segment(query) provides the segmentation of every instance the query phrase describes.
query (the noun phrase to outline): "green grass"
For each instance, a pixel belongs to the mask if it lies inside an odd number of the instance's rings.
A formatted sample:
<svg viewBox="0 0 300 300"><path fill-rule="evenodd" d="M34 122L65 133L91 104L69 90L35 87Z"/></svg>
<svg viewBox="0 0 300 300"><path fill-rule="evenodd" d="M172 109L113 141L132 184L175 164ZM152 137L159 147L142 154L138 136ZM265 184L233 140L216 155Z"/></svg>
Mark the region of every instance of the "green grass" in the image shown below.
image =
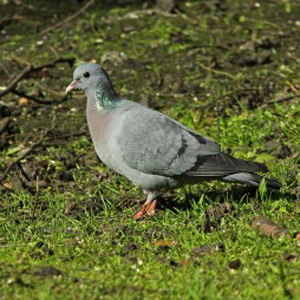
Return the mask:
<svg viewBox="0 0 300 300"><path fill-rule="evenodd" d="M28 214L32 209L33 198L24 195L14 199L6 213L6 222L4 230L5 242L1 248L3 295L13 298L19 295L30 297L34 289L36 298L65 297L71 299L81 295L83 299L88 295L93 298L104 297L111 298L172 298L179 299L183 297L198 299L200 294L202 298L217 299L236 297L242 299L249 299L257 295L264 299L274 297L281 299L287 293L298 294L299 262L291 263L282 258L284 254L299 253L297 241L285 240L273 240L259 235L250 226L251 219L258 213L254 206L258 203L252 199L242 201L229 196L229 201L236 204L237 210L233 216L229 215L221 219L216 229L209 233L204 233L203 224L206 208L219 203L222 196L212 198L204 194L202 202L192 201L189 210L168 210L160 211L158 216L150 220L136 222L132 220L133 209L125 208L122 214L109 204L104 210L96 214L86 209L74 217L62 214L66 201L65 197L56 195L41 198L42 203L47 202L48 209L43 213L39 211L37 220L33 222L28 221ZM294 233L298 230L299 205L292 204L283 197L275 200L270 197L259 203L262 212ZM203 245L211 245L221 242L225 247L225 252L219 252L201 257L196 257L191 261L191 249ZM33 274L42 266L53 266L63 273L58 276L38 276ZM238 270L232 270L227 267L228 263L239 258L242 264ZM159 247L156 242L160 239L176 242L173 246ZM32 288L15 283L20 278ZM75 202L83 201L83 196L74 197ZM187 260L186 266L179 264Z"/></svg>
<svg viewBox="0 0 300 300"><path fill-rule="evenodd" d="M206 5L206 1L183 1L182 7L187 19L178 16L142 15L137 19L124 18L126 14L140 7L130 5L123 8L95 7L64 30L49 33L40 47L35 43L42 38L35 35L36 26L49 25L40 16L29 16L38 23L13 23L5 29L12 37L0 46L1 62L17 73L22 68L9 59L11 52L37 64L53 59L53 48L61 55L77 57L76 64L93 59L99 62L103 53L124 52L127 58L109 58L104 64L117 88L123 96L135 101L147 98L151 106L165 113L191 128L219 142L223 150L239 158L260 161L267 164L270 170L267 176L279 180L283 186L280 192L264 194L263 187L258 191L250 193L237 186L216 182L204 183L175 191L160 202L156 216L137 222L131 217L139 210L144 197L143 193L125 178L113 172L97 160L89 135L60 139L59 135L85 130L86 122L84 113L85 101L74 98L58 106L16 105L18 98L11 94L1 99L13 107L12 120L19 131L15 131L8 146L0 153L0 171L19 155L20 149L39 139L42 132L51 124L52 114L56 113L58 125L52 135L44 140L44 144L21 162L29 174L32 170L38 170L40 179L47 185L35 190L35 178L30 187L18 187L18 175L22 178L21 171L14 169L4 182L12 186L10 190L1 189L0 214L0 299L273 299L300 299L299 276L300 258L299 241L294 238L300 230L299 216L300 158L300 107L298 98L273 105L265 103L294 94L300 83L299 45L295 36L299 35L300 29L295 23L299 15L300 6L290 1L275 2L255 9L255 1L225 1L224 9ZM29 78L21 85L25 91L39 91L38 82L57 91L63 91L71 79L72 70L61 64L56 69L49 69L50 76L43 78ZM288 230L293 238L275 239L261 235L251 225L254 218L261 214ZM208 211L216 210L225 202L233 205L234 211L208 217ZM258 57L257 63L252 66L238 62L250 54ZM271 61L264 64L259 63L262 50L271 50ZM202 246L212 250L202 254L196 254L194 249ZM124 17L106 23L102 16ZM237 269L230 267L233 260L239 260L241 264ZM244 45L252 41L255 48L243 50ZM29 33L27 42L21 39L26 28ZM53 97L50 90L43 90L46 99ZM269 43L259 44L267 38ZM3 82L8 80L1 75Z"/></svg>
<svg viewBox="0 0 300 300"><path fill-rule="evenodd" d="M193 299L221 299L234 297L239 299L268 298L282 299L297 295L299 282L299 262L289 262L284 259L284 254L299 254L298 243L294 240L274 240L260 235L250 225L253 218L260 213L265 215L294 234L299 230L299 205L290 195L274 194L262 197L235 196L233 191L224 192L224 188L217 183L199 185L175 193L172 201L177 208L171 210L161 205L157 216L140 222L133 221L132 216L139 206L128 205L128 200L123 206L115 208L119 198L126 196L132 199L142 199L142 194L121 176L113 175L110 182L100 182L90 183L89 171L78 166L74 173L76 188L60 193L52 189L40 191L35 220L30 220L36 197L26 192L10 195L2 205L4 209L1 214L2 229L1 262L1 280L5 297L14 298L21 294L23 298L34 296L39 299L60 298L74 299L78 297L107 298L120 298L179 299L183 297ZM275 116L269 109L270 117L267 121L262 110L253 111L247 118L232 117L221 120L221 140L225 148L234 145L245 151L243 157L253 157L264 150L263 136L271 133L273 121L279 121L288 111L278 105ZM271 167L270 175L280 179L286 191L294 183L289 170L299 162L299 158L275 162ZM208 208L216 206L225 201L232 203L236 208L233 213L216 219L216 228L205 234L204 227L207 218L205 213ZM223 243L226 251L208 254L203 257L193 257L191 250L202 245L211 245ZM281 136L292 148L296 133L293 118L288 118ZM38 276L33 274L43 266L53 266L63 273L58 276ZM236 259L241 260L241 267L235 271L228 268L228 263ZM64 211L69 201L77 203L70 215L65 215ZM175 241L173 246L158 246L157 240ZM299 113L299 106L290 106L288 112L292 115ZM49 156L55 161L55 152L63 153L61 148L49 152ZM95 161L91 169L98 171L103 168ZM216 131L215 121L209 128L203 127L205 131ZM233 129L245 127L245 136ZM186 198L187 192L192 193L192 197ZM246 133L257 131L255 136ZM81 149L75 142L73 148ZM256 147L247 146L251 141ZM21 278L25 286L18 283ZM104 167L105 172L111 172Z"/></svg>

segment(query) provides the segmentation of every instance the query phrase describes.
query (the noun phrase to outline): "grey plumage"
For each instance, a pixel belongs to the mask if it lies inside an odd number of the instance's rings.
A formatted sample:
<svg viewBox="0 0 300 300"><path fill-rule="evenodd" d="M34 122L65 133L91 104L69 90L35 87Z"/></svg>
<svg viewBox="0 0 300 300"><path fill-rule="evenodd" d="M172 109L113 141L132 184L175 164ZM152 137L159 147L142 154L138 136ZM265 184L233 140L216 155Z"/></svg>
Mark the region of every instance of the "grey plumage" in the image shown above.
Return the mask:
<svg viewBox="0 0 300 300"><path fill-rule="evenodd" d="M101 160L117 172L125 176L137 185L153 195L190 183L196 183L205 180L217 179L227 181L234 181L248 183L254 186L258 186L262 178L256 172L266 172L268 168L264 164L237 159L220 151L220 146L212 140L193 131L165 115L119 97L115 91L107 74L98 64L85 64L78 67L74 72L74 80L67 89L84 89L87 96L87 120L96 151ZM268 188L279 188L280 184L276 181L267 179L266 183Z"/></svg>

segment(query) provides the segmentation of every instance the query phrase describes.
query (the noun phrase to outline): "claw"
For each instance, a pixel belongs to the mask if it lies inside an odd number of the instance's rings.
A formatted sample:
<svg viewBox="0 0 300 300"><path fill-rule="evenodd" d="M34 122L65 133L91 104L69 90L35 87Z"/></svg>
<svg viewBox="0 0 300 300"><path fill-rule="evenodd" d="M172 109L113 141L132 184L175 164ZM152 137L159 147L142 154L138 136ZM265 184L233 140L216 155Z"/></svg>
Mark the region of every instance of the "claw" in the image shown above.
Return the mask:
<svg viewBox="0 0 300 300"><path fill-rule="evenodd" d="M147 203L145 202L142 207L142 210L133 216L133 218L137 220L142 218L144 215L149 205L145 204Z"/></svg>
<svg viewBox="0 0 300 300"><path fill-rule="evenodd" d="M136 220L142 219L144 216L146 214L151 217L151 216L155 215L155 208L157 203L156 199L149 204L146 204L146 201L143 205L142 210L134 215L133 218Z"/></svg>
<svg viewBox="0 0 300 300"><path fill-rule="evenodd" d="M143 215L144 217L145 211L146 210L141 210L140 212L136 213L133 217L135 220L142 219Z"/></svg>
<svg viewBox="0 0 300 300"><path fill-rule="evenodd" d="M149 206L147 210L147 215L151 217L155 215L155 209L157 202L157 200L154 200Z"/></svg>

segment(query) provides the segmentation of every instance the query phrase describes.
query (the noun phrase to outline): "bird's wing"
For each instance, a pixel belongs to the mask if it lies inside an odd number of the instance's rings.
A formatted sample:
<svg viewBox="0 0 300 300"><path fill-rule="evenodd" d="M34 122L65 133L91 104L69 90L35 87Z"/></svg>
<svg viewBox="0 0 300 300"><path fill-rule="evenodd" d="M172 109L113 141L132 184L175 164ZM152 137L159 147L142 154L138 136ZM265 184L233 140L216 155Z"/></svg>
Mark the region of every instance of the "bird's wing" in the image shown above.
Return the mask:
<svg viewBox="0 0 300 300"><path fill-rule="evenodd" d="M268 170L264 164L256 162L240 160L224 153L220 153L216 155L211 155L199 157L196 163L193 168L185 172L185 175L195 177L221 177L241 172L252 173L263 172L267 172Z"/></svg>
<svg viewBox="0 0 300 300"><path fill-rule="evenodd" d="M135 108L124 112L123 121L116 141L121 155L125 163L130 167L145 173L168 176L182 175L188 171L193 170L200 158L204 156L216 155L220 153L220 146L210 139L190 130L167 116L158 112L147 109L137 105Z"/></svg>

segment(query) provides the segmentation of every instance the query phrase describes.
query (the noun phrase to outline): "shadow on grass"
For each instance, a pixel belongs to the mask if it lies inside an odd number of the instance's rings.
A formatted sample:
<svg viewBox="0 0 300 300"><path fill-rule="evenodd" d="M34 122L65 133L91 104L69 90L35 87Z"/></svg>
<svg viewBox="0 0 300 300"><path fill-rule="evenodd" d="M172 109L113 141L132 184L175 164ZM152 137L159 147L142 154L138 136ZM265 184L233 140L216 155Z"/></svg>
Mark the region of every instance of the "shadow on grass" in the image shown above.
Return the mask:
<svg viewBox="0 0 300 300"><path fill-rule="evenodd" d="M263 201L260 196L257 188L251 187L235 187L235 188L228 190L224 192L218 191L210 191L204 193L204 202L210 202L215 200L215 205L220 205L225 203L240 204L248 203L250 201L254 201L259 204ZM195 194L187 193L184 202L179 202L175 200L173 195L158 198L159 209L164 211L168 209L176 213L181 210L182 211L191 210L194 202L201 202L202 194ZM278 201L279 199L284 197L290 199L293 201L297 201L298 199L296 195L291 193L285 193L275 190L271 190L266 192L266 197L272 197L273 201Z"/></svg>

